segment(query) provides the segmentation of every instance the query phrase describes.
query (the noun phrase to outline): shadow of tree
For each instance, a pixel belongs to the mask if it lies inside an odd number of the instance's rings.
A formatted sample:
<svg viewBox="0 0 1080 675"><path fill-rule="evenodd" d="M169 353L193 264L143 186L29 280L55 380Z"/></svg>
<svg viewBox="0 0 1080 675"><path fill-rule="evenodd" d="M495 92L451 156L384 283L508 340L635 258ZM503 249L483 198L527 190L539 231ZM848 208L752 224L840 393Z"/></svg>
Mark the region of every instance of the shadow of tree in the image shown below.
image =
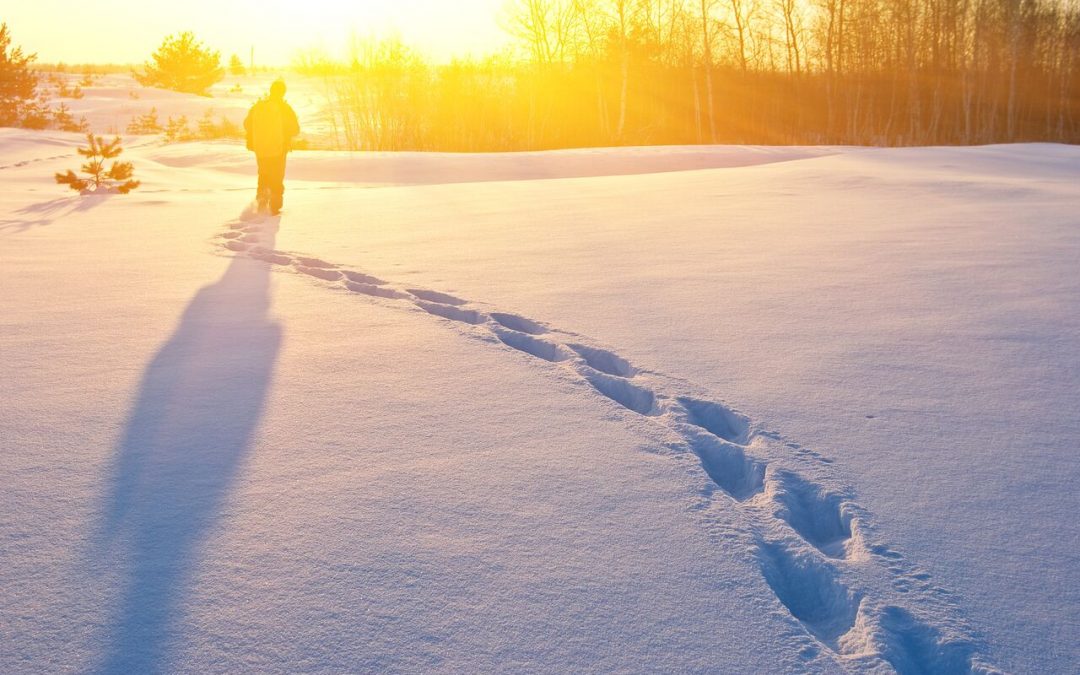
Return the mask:
<svg viewBox="0 0 1080 675"><path fill-rule="evenodd" d="M146 368L128 423L116 450L98 550L125 570L126 585L109 628L105 658L97 673L152 673L166 669L170 638L200 559L203 542L219 521L224 504L250 450L270 386L282 338L281 327L270 318L269 268L266 264L242 257L234 258L221 279L199 291L184 312L177 328Z"/></svg>
<svg viewBox="0 0 1080 675"><path fill-rule="evenodd" d="M21 218L0 219L0 232L23 232L36 227L47 226L72 213L87 211L99 205L112 195L82 195L56 198L48 201L35 204L16 210L15 214L26 216Z"/></svg>

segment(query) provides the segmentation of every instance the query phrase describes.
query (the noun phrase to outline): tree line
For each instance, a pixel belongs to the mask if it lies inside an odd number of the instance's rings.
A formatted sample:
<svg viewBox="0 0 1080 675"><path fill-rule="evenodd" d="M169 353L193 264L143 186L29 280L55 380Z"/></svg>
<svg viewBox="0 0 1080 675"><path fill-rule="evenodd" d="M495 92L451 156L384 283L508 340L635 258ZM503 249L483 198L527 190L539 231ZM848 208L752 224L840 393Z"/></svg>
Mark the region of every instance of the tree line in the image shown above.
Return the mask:
<svg viewBox="0 0 1080 675"><path fill-rule="evenodd" d="M601 145L725 143L907 145L1080 140L1080 4L1075 0L510 0L503 14L503 24L514 38L519 54L433 66L395 40L357 44L344 64L308 56L296 64L304 71L324 75L338 146L353 149L502 150Z"/></svg>
<svg viewBox="0 0 1080 675"><path fill-rule="evenodd" d="M1080 142L1080 0L507 0L501 19L516 46L512 52L437 65L426 61L399 40L354 40L345 61L334 61L316 52L303 53L293 65L298 71L323 79L334 148L378 150L500 151L583 146L722 143L911 145L1043 141ZM205 95L225 74L218 54L187 33L167 37L136 77L141 83ZM43 126L65 111L48 111L29 66L34 57L12 46L6 26L0 25L0 125ZM234 56L230 69L242 73L243 64Z"/></svg>

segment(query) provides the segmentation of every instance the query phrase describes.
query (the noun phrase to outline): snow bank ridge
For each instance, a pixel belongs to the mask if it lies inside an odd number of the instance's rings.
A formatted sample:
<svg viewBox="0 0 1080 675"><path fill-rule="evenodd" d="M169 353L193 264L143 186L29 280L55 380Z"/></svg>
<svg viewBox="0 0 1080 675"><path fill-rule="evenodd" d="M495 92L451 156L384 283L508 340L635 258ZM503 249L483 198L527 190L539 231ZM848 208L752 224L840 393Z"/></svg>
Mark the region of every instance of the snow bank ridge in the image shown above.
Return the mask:
<svg viewBox="0 0 1080 675"><path fill-rule="evenodd" d="M486 311L465 299L430 289L399 287L374 276L320 260L265 247L261 242L272 243L278 219L259 221L248 211L219 235L222 248L275 265L336 289L418 310L461 327L468 335L559 367L613 407L612 412L652 422L676 440L668 445L675 457L695 457L708 480L699 495L706 511L715 506L735 507L741 530L750 538L750 554L773 598L765 602L793 623L793 651L806 660L826 655L849 668L878 672L883 666L903 675L919 673L994 673L979 657L986 647L974 638L947 591L930 584L930 575L905 560L903 555L880 543L873 543L874 527L870 516L843 487L830 487L825 472L832 460L752 424L751 419L720 403L680 391L685 385L633 366L627 359L578 336L516 314ZM938 626L918 617L934 616ZM885 584L872 582L875 577L886 578Z"/></svg>

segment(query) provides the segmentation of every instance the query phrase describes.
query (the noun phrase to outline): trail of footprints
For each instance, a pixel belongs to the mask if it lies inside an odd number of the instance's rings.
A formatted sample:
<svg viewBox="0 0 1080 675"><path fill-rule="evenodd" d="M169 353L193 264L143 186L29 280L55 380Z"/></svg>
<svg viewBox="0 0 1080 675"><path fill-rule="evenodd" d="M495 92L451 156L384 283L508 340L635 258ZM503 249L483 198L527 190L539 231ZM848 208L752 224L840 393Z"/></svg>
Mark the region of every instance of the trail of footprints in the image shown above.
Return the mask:
<svg viewBox="0 0 1080 675"><path fill-rule="evenodd" d="M43 157L32 158L4 165L0 165L0 170L4 170L23 167L38 163L62 159L72 157L77 157L78 153L74 151L67 151L59 154ZM151 140L146 142L133 144L129 149L139 148L156 144L163 145L164 141Z"/></svg>
<svg viewBox="0 0 1080 675"><path fill-rule="evenodd" d="M69 152L60 154L47 157L33 158L5 165L0 165L0 170L15 168L19 168L40 162L56 160L72 156L74 156L74 153Z"/></svg>
<svg viewBox="0 0 1080 675"><path fill-rule="evenodd" d="M469 307L470 302L446 293L420 288L399 288L379 278L315 259L260 247L260 223L233 222L220 238L226 249L333 284L352 293L409 303L433 316L486 331L500 343L527 356L569 368L599 394L628 411L664 426L680 438L679 449L692 451L714 485L703 497L711 501L715 491L736 503L751 525L755 561L778 602L803 628L810 641L800 653L805 658L813 658L822 647L855 669L876 670L885 662L901 675L920 673L997 673L982 662L964 625L945 631L925 622L901 606L874 599L869 591L850 587L843 570L853 566L880 565L890 577L896 594L920 591L949 606L948 593L929 584L929 575L909 565L900 553L866 542L872 531L868 514L847 495L832 491L793 470L777 466L752 452L767 442L780 442L800 459L826 466L831 461L773 433L754 430L748 418L722 404L689 396L666 394L647 385L640 371L616 353L588 344L531 319L510 313L486 311Z"/></svg>

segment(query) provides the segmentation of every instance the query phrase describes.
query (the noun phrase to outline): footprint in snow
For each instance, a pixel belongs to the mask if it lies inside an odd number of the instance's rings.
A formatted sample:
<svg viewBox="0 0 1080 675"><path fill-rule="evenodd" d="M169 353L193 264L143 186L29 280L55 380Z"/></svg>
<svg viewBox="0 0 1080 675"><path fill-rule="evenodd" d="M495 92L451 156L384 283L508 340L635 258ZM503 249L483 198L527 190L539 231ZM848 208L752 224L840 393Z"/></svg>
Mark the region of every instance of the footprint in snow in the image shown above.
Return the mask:
<svg viewBox="0 0 1080 675"><path fill-rule="evenodd" d="M298 264L307 268L328 269L336 268L337 266L315 258L299 256L295 258Z"/></svg>
<svg viewBox="0 0 1080 675"><path fill-rule="evenodd" d="M414 303L422 309L430 314L451 320L473 325L479 325L486 321L486 316L474 310L467 310L456 306L427 302L422 300L418 300Z"/></svg>
<svg viewBox="0 0 1080 675"><path fill-rule="evenodd" d="M309 267L297 262L294 267L301 273L320 279L327 281L339 281L344 275L338 270L316 267Z"/></svg>
<svg viewBox="0 0 1080 675"><path fill-rule="evenodd" d="M376 286L382 286L387 285L388 282L373 276L353 271L343 270L343 273L349 281L364 284Z"/></svg>
<svg viewBox="0 0 1080 675"><path fill-rule="evenodd" d="M739 502L746 501L763 491L766 466L764 462L748 456L742 446L723 440L712 434L699 432L683 433L689 445L700 461L703 468L714 483L718 486L729 496Z"/></svg>
<svg viewBox="0 0 1080 675"><path fill-rule="evenodd" d="M570 354L558 345L527 334L509 330L498 330L494 331L497 338L504 344L519 351L552 363L562 362L570 358Z"/></svg>
<svg viewBox="0 0 1080 675"><path fill-rule="evenodd" d="M424 289L407 289L408 293L414 296L418 299L441 304L457 306L467 304L466 301L448 294Z"/></svg>
<svg viewBox="0 0 1080 675"><path fill-rule="evenodd" d="M548 332L546 328L538 323L526 318L512 314L497 312L493 312L490 317L502 326L508 329L532 335L541 335Z"/></svg>
<svg viewBox="0 0 1080 675"><path fill-rule="evenodd" d="M282 266L288 266L293 263L293 259L289 256L277 253L273 251L268 251L264 249L255 249L249 254L255 259L272 264Z"/></svg>
<svg viewBox="0 0 1080 675"><path fill-rule="evenodd" d="M612 352L579 344L569 344L568 346L584 359L590 367L605 374L627 378L634 377L638 371L626 360Z"/></svg>
<svg viewBox="0 0 1080 675"><path fill-rule="evenodd" d="M836 652L839 638L852 629L855 624L861 598L850 591L840 580L836 569L806 552L793 550L782 544L763 541L758 542L759 565L766 582L786 609L813 635Z"/></svg>
<svg viewBox="0 0 1080 675"><path fill-rule="evenodd" d="M842 508L843 500L841 496L830 493L823 488L790 471L778 471L769 478L769 495L777 507L776 515L790 525L801 537L828 557L845 559L847 552L844 545L852 537L851 518Z"/></svg>
<svg viewBox="0 0 1080 675"><path fill-rule="evenodd" d="M364 295L389 299L400 299L407 296L395 290L375 285L351 281L346 281L346 288L352 292Z"/></svg>
<svg viewBox="0 0 1080 675"><path fill-rule="evenodd" d="M881 656L901 675L913 675L925 673L959 674L973 672L972 656L975 650L970 642L959 640L948 640L936 629L920 620L907 610L896 606L888 606L881 612L880 625L882 630L881 643Z"/></svg>
<svg viewBox="0 0 1080 675"><path fill-rule="evenodd" d="M720 404L688 397L679 397L678 401L686 412L688 422L705 430L724 440L734 443L744 444L749 436L749 421L746 417L734 412Z"/></svg>
<svg viewBox="0 0 1080 675"><path fill-rule="evenodd" d="M650 416L655 414L656 398L653 392L643 387L635 385L624 379L598 372L586 376L587 381L600 393L626 408L641 415Z"/></svg>

